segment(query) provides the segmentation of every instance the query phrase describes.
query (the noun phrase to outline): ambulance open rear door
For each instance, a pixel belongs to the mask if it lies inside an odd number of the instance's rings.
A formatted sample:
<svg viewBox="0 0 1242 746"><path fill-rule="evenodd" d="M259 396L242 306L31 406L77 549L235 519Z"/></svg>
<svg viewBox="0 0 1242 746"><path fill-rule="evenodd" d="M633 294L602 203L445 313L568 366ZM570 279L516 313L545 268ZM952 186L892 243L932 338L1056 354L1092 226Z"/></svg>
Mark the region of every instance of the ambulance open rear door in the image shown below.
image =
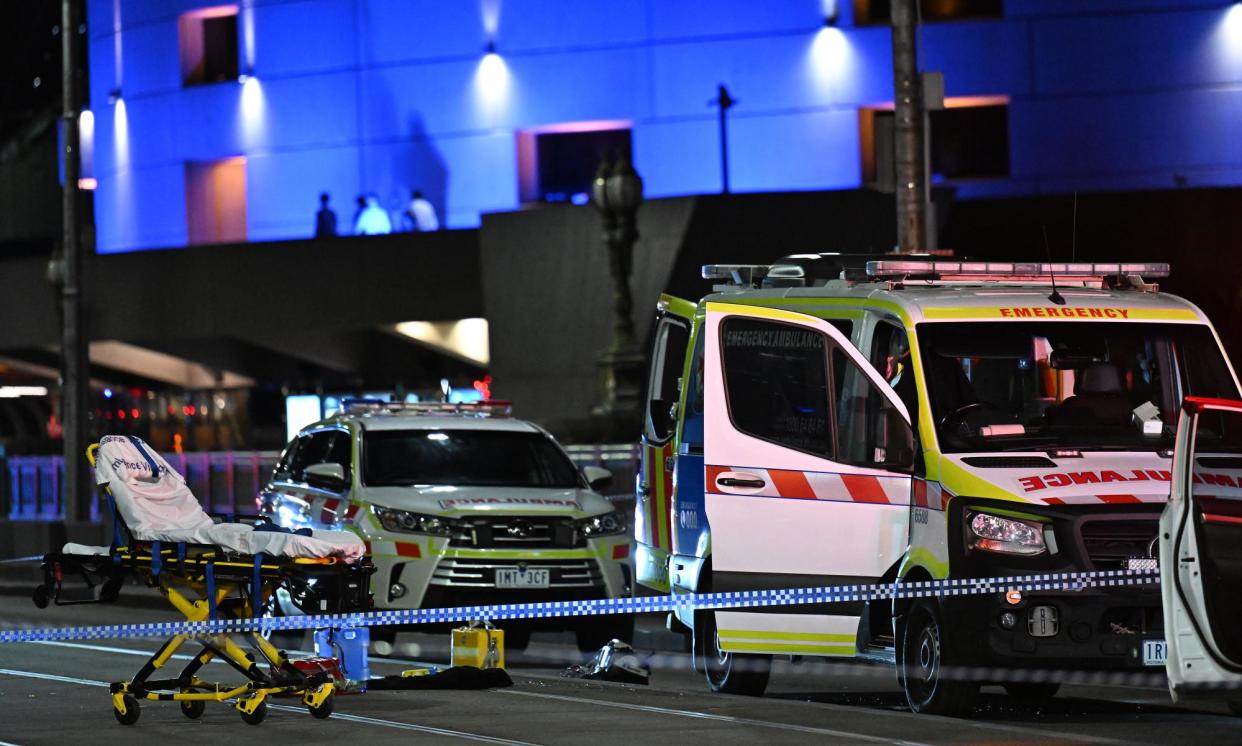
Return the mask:
<svg viewBox="0 0 1242 746"><path fill-rule="evenodd" d="M804 314L747 305L708 302L706 320L705 492L712 537L711 590L719 592L878 582L896 566L907 546L913 450L909 416L900 399L841 331L828 321ZM856 654L863 602L715 611L709 646L723 662L729 654L769 654L847 656Z"/></svg>
<svg viewBox="0 0 1242 746"><path fill-rule="evenodd" d="M1242 703L1242 568L1242 401L1187 397L1179 422L1170 499L1160 521L1160 572L1167 651L1166 666L1172 697L1209 696Z"/></svg>

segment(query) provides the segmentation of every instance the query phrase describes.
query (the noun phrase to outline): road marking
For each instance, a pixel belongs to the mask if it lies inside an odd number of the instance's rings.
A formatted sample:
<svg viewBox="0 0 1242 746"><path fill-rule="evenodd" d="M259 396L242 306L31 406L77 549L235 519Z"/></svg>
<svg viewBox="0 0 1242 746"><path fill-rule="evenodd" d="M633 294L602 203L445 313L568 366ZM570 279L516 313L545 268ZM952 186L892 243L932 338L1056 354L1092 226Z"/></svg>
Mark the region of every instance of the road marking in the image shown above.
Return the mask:
<svg viewBox="0 0 1242 746"><path fill-rule="evenodd" d="M428 726L340 713L333 713L329 719L366 724L371 724L403 730L410 730L429 734L449 736L483 743L502 744L508 746L536 746L530 742L513 740ZM268 708L297 713L304 713L304 709L295 706L269 704Z"/></svg>
<svg viewBox="0 0 1242 746"><path fill-rule="evenodd" d="M499 693L608 707L697 719L712 720L739 725L746 725L792 731L869 742L902 744L906 746L928 746L920 742L900 740L885 737L871 736L855 732L799 725L687 710L673 709L571 696L511 690L501 690Z"/></svg>
<svg viewBox="0 0 1242 746"><path fill-rule="evenodd" d="M386 727L401 730L411 730L435 735L448 736L482 743L501 744L508 746L536 746L532 743L440 728L334 712L329 719ZM0 675L4 675L96 687L110 688L109 682L28 671L0 668ZM268 703L270 709L299 713L304 713L304 708Z"/></svg>

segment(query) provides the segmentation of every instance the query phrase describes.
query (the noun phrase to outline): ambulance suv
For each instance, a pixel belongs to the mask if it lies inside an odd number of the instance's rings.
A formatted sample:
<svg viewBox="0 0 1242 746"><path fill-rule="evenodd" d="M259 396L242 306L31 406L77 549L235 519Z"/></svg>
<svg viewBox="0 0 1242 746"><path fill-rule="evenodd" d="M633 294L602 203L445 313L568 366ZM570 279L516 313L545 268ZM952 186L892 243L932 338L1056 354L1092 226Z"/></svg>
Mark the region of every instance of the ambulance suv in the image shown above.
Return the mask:
<svg viewBox="0 0 1242 746"><path fill-rule="evenodd" d="M351 529L364 539L376 569L371 585L376 609L407 609L619 597L630 593L628 524L594 488L602 488L612 476L604 469L589 466L580 471L550 434L532 423L510 417L508 404L391 404L366 400L347 402L344 412L303 429L286 447L268 485L257 498L259 511L282 527ZM611 615L591 618L541 621L538 629L572 628L583 651L597 648L614 637L629 638L632 619ZM525 648L533 626L504 622L508 648ZM381 639L392 636L393 630L377 630Z"/></svg>
<svg viewBox="0 0 1242 746"><path fill-rule="evenodd" d="M635 517L637 582L674 594L1008 576L1056 572L1139 569L1158 562L1160 513L1169 497L1175 430L1185 397L1239 397L1238 381L1207 318L1189 302L1163 293L1145 280L1168 275L1168 265L975 263L905 257L824 255L790 256L771 266L707 266L703 277L723 282L697 304L665 296L658 306ZM681 613L676 621L692 630L697 662L714 691L761 694L774 655L856 658L894 663L911 707L916 713L968 713L981 684L1001 683L1011 695L1031 699L1054 696L1059 684L1034 671L1164 667L1167 649L1159 588L1149 585L1083 591L1067 590Z"/></svg>

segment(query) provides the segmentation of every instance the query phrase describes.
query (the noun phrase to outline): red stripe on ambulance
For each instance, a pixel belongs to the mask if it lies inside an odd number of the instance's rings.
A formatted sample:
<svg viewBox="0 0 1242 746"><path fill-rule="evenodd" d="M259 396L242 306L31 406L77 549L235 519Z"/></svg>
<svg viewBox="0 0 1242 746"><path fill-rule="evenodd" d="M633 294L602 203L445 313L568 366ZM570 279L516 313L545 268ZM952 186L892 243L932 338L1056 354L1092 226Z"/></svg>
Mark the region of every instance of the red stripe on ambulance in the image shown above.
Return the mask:
<svg viewBox="0 0 1242 746"><path fill-rule="evenodd" d="M842 474L841 478L853 501L867 503L888 504L888 499L878 479L872 476L866 476Z"/></svg>
<svg viewBox="0 0 1242 746"><path fill-rule="evenodd" d="M799 471L775 470L768 470L768 475L773 485L781 497L811 499L815 499L816 495L804 473Z"/></svg>

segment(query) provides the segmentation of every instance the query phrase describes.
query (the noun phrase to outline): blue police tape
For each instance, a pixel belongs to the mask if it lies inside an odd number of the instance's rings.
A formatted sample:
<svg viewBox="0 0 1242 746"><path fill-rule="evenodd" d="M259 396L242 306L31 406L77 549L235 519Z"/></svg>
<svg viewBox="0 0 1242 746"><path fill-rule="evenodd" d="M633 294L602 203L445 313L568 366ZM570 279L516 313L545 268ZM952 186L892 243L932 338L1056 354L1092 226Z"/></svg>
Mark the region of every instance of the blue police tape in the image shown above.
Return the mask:
<svg viewBox="0 0 1242 746"><path fill-rule="evenodd" d="M1057 573L989 578L976 578L713 593L472 606L445 608L378 611L301 616L147 623L61 628L0 630L0 643L155 637L175 635L204 635L313 629L340 626L394 626L486 620L491 621L587 616L624 613L653 613L695 609L736 609L897 599L998 594L1010 591L1080 591L1102 588L1153 584L1159 581L1157 569Z"/></svg>

